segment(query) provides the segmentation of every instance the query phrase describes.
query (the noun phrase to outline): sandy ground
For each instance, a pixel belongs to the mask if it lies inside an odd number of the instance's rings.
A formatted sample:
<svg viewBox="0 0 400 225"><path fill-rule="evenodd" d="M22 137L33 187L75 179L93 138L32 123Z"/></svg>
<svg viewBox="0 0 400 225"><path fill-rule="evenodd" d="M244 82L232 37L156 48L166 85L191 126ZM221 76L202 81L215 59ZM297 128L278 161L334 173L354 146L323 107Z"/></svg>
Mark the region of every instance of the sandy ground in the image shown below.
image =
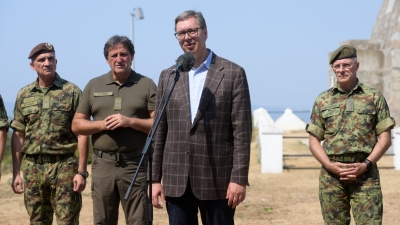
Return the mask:
<svg viewBox="0 0 400 225"><path fill-rule="evenodd" d="M251 158L250 175L250 187L248 187L246 200L236 209L235 220L235 224L252 224L256 225L275 224L283 225L290 224L323 224L322 217L320 211L318 196L318 183L319 163L312 157L289 157L285 158L285 163L289 169L284 169L283 173L277 174L261 174L260 171L259 157L257 143L253 143ZM384 217L383 224L388 225L400 224L400 215L399 211L400 205L400 172L393 169L393 156L384 156L377 165L380 167L381 180L384 199ZM29 224L27 214L24 205L22 195L13 194L10 186L12 177L11 174L3 174L0 185L0 225L12 225ZM291 138L284 138L284 154L310 154L307 145L305 144L307 139ZM90 187L87 187L83 194L83 206L80 217L80 225L92 224L92 205ZM154 219L153 224L158 225L168 224L167 215L165 208L161 210L154 210ZM299 133L286 133L284 137L293 136L307 136L301 132ZM119 224L125 224L124 217L120 209L120 219ZM90 184L90 176L88 181ZM355 224L352 220L351 224Z"/></svg>

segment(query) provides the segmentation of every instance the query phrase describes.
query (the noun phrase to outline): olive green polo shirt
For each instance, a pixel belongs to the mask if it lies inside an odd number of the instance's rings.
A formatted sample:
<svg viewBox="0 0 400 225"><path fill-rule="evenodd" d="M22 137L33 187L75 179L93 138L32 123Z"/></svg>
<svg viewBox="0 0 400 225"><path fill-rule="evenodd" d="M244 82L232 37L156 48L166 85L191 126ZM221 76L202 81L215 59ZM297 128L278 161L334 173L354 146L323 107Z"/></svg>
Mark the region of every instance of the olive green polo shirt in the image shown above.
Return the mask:
<svg viewBox="0 0 400 225"><path fill-rule="evenodd" d="M91 116L94 121L104 120L108 116L119 113L130 118L135 118L146 119L150 118L149 111L155 109L156 91L157 88L154 82L149 78L132 71L127 80L121 86L113 80L111 71L108 73L90 80L83 92L82 99L76 112ZM131 128L121 128L113 130L106 130L92 135L92 143L94 148L107 152L128 152L139 149L141 150L144 146L147 134Z"/></svg>
<svg viewBox="0 0 400 225"><path fill-rule="evenodd" d="M77 148L77 138L71 129L72 120L76 109L79 103L81 95L81 91L78 86L63 79L57 73L53 84L49 87L43 88L39 87L37 80L21 89L18 93L15 104L14 113L14 117L11 123L11 128L25 133L25 141L22 148L22 152L29 154L67 154L74 153Z"/></svg>
<svg viewBox="0 0 400 225"><path fill-rule="evenodd" d="M312 134L320 140L324 140L323 147L328 155L336 155L360 152L370 154L377 142L377 137L384 131L395 126L395 121L390 115L389 108L384 97L381 92L358 82L351 92L347 93L342 90L338 85L320 94L317 98L312 109L311 120L306 129L308 133Z"/></svg>
<svg viewBox="0 0 400 225"><path fill-rule="evenodd" d="M6 128L7 131L9 127L7 114L6 111L3 100L1 96L0 94L0 128Z"/></svg>

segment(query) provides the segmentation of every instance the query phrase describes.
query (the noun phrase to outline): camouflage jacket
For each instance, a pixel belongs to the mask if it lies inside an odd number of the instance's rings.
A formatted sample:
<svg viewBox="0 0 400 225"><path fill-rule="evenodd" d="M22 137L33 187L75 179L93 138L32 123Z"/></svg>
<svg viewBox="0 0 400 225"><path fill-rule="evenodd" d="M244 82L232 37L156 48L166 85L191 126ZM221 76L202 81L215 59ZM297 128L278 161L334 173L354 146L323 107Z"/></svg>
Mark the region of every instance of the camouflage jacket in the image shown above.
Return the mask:
<svg viewBox="0 0 400 225"><path fill-rule="evenodd" d="M6 111L3 100L2 99L1 94L0 97L0 128L6 128L8 130L9 125L8 123L8 119Z"/></svg>
<svg viewBox="0 0 400 225"><path fill-rule="evenodd" d="M56 73L56 77L54 82L50 87L40 88L37 81L26 86L19 91L15 104L14 113L14 117L11 123L11 128L25 133L25 141L23 145L22 152L29 154L66 154L75 152L77 145L77 138L70 128L75 111L78 106L81 95L81 91L78 86L63 79Z"/></svg>
<svg viewBox="0 0 400 225"><path fill-rule="evenodd" d="M385 99L381 92L358 82L351 92L346 93L337 85L330 89L320 94L317 98L313 106L310 123L306 128L307 132L312 134L320 140L325 140L323 143L323 148L328 155L335 155L360 152L369 154L373 149L377 141L377 136L389 128L393 128L395 124L394 119L390 117L389 109Z"/></svg>

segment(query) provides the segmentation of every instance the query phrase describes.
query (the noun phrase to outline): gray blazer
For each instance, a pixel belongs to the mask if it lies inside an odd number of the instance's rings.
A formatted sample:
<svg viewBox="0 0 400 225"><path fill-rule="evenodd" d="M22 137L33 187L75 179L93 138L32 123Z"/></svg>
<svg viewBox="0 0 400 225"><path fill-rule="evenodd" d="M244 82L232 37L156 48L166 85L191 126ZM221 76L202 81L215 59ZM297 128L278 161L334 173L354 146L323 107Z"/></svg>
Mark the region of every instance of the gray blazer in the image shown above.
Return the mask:
<svg viewBox="0 0 400 225"><path fill-rule="evenodd" d="M201 200L225 199L229 182L233 182L248 185L248 177L251 139L252 133L252 122L250 96L246 75L244 69L230 61L213 54L209 70L207 75L197 113L193 123L191 122L188 77L188 72L183 72L175 87L162 118L155 136L152 181L162 181L165 196L176 197L182 196L185 191L189 176L192 190L195 196ZM157 93L156 107L159 106L162 94L165 90L165 97L169 92L173 82L174 74L169 77L172 67L161 72Z"/></svg>

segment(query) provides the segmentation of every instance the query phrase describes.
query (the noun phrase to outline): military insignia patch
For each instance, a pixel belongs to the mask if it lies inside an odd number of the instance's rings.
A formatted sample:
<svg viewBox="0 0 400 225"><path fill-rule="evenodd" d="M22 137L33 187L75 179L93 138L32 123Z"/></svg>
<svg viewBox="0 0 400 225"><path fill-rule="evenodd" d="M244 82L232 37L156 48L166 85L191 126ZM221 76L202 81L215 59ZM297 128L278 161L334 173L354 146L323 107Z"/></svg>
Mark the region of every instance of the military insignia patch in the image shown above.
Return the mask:
<svg viewBox="0 0 400 225"><path fill-rule="evenodd" d="M53 48L52 44L48 43L46 43L46 46L48 50L53 50Z"/></svg>
<svg viewBox="0 0 400 225"><path fill-rule="evenodd" d="M349 49L345 48L343 51L344 56L348 56L351 55L351 51Z"/></svg>
<svg viewBox="0 0 400 225"><path fill-rule="evenodd" d="M352 99L346 99L346 112L353 112L354 110L354 100Z"/></svg>
<svg viewBox="0 0 400 225"><path fill-rule="evenodd" d="M114 103L114 110L122 110L122 97L116 97Z"/></svg>

